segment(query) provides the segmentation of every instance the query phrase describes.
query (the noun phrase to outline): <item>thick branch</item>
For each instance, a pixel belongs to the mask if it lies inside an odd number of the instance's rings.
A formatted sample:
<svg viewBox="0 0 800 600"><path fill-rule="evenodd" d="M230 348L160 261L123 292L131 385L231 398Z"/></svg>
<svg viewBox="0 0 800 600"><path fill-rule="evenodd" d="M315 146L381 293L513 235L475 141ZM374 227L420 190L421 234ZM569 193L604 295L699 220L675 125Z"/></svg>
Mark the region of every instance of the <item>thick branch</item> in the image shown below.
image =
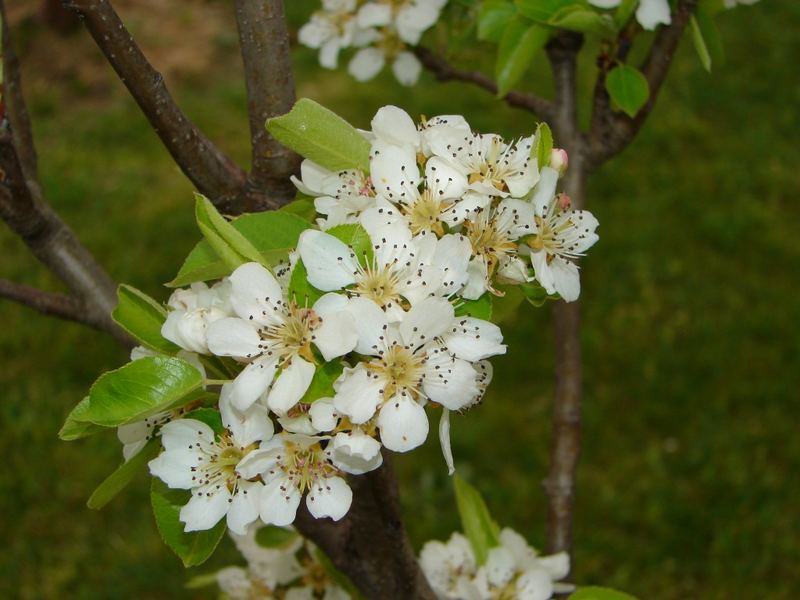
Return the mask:
<svg viewBox="0 0 800 600"><path fill-rule="evenodd" d="M177 105L167 89L162 75L151 66L108 0L65 0L65 5L77 10L92 37L129 91L178 165L200 192L208 196L218 208L229 213L242 212L237 199L245 183L245 173L217 148L186 116Z"/></svg>
<svg viewBox="0 0 800 600"><path fill-rule="evenodd" d="M589 158L594 168L623 150L631 143L653 109L682 36L697 6L698 0L681 0L672 17L671 24L659 30L647 56L640 68L648 82L650 90L648 101L633 119L621 112L613 112L610 99L605 88L605 75L615 64L611 61L601 61L594 93L593 110L589 137L590 145Z"/></svg>
<svg viewBox="0 0 800 600"><path fill-rule="evenodd" d="M236 0L236 14L246 82L252 150L252 164L246 187L249 210L261 210L278 207L293 199L296 191L288 177L299 172L300 156L280 144L266 131L265 124L267 119L287 113L292 107L296 99L288 31L284 13L284 0Z"/></svg>
<svg viewBox="0 0 800 600"><path fill-rule="evenodd" d="M103 331L103 323L93 318L92 313L87 310L83 302L73 297L63 294L48 292L20 284L15 283L5 279L0 279L0 298L5 298L27 306L45 315L53 316L83 324Z"/></svg>
<svg viewBox="0 0 800 600"><path fill-rule="evenodd" d="M495 95L498 93L498 87L496 82L484 74L476 71L461 70L454 67L442 57L423 47L418 47L413 50L424 67L433 73L439 81L460 81L473 84ZM517 91L511 91L502 99L510 106L531 112L544 121L551 121L555 114L555 107L553 103L536 95Z"/></svg>
<svg viewBox="0 0 800 600"><path fill-rule="evenodd" d="M330 558L336 567L348 576L364 595L371 600L436 600L419 566L401 521L397 486L388 454L384 453L384 466L369 474L349 478L354 492L353 503L347 515L338 522L314 519L303 505L299 511L295 525L301 533L319 546Z"/></svg>

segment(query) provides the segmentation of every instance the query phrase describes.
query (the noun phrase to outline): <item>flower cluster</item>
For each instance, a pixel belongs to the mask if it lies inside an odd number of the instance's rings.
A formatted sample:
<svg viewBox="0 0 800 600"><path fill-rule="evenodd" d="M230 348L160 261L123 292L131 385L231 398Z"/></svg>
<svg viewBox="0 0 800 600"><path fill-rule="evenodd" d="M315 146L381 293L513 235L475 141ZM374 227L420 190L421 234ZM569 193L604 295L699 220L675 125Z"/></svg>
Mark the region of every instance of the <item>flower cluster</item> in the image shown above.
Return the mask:
<svg viewBox="0 0 800 600"><path fill-rule="evenodd" d="M569 573L569 558L565 552L542 557L515 531L505 527L500 533L500 545L489 550L485 564L479 566L469 540L459 533L454 533L447 543L432 541L426 543L420 554L420 566L439 600L549 600L554 593L571 592L574 586L556 583Z"/></svg>
<svg viewBox="0 0 800 600"><path fill-rule="evenodd" d="M216 573L214 578L221 592L231 600L255 600L277 598L288 600L348 600L352 597L335 582L324 565L319 559L319 551L312 543L288 530L289 538L274 547L263 547L256 540L258 528L252 527L247 535L230 534L237 548L246 560L247 567L226 567Z"/></svg>
<svg viewBox="0 0 800 600"><path fill-rule="evenodd" d="M299 41L306 46L319 50L319 58L321 66L331 69L337 68L339 51L350 47L359 48L349 64L349 73L359 81L366 81L375 77L388 62L396 78L402 85L413 85L418 79L421 69L420 62L409 48L418 44L423 33L436 23L447 0L322 0L322 9L314 13L298 34Z"/></svg>

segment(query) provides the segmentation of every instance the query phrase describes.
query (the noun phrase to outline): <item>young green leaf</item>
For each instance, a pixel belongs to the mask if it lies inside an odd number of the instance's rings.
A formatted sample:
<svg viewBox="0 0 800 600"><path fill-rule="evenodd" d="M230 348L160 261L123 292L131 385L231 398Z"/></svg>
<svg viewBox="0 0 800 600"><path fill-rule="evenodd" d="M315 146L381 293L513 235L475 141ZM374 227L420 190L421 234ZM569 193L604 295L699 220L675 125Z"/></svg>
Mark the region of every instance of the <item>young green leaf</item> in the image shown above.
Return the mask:
<svg viewBox="0 0 800 600"><path fill-rule="evenodd" d="M243 263L251 261L263 263L263 258L254 245L220 214L209 200L200 194L196 194L196 218L199 229L210 245L217 254L230 269L234 269Z"/></svg>
<svg viewBox="0 0 800 600"><path fill-rule="evenodd" d="M717 28L711 17L704 11L698 7L691 18L690 23L693 43L703 67L710 73L713 66L721 66L724 62L724 52L721 37Z"/></svg>
<svg viewBox="0 0 800 600"><path fill-rule="evenodd" d="M537 282L529 282L531 283L522 284L518 286L527 301L533 306L538 308L544 305L548 299L558 299L557 295L550 296L542 286Z"/></svg>
<svg viewBox="0 0 800 600"><path fill-rule="evenodd" d="M256 530L255 539L259 546L267 548L277 548L286 546L298 537L298 533L294 530L272 525L267 525Z"/></svg>
<svg viewBox="0 0 800 600"><path fill-rule="evenodd" d="M156 413L179 406L199 397L202 393L203 376L193 365L179 358L156 356L142 358L131 362L116 370L105 373L95 382L90 391L87 405L77 414L71 414L70 418L83 422L88 422L107 427L114 427L150 416Z"/></svg>
<svg viewBox="0 0 800 600"><path fill-rule="evenodd" d="M489 550L500 545L499 538L499 528L491 517L484 501L479 492L456 473L453 477L457 507L461 520L463 532L470 542L479 565L483 565L488 555Z"/></svg>
<svg viewBox="0 0 800 600"><path fill-rule="evenodd" d="M274 265L281 260L285 260L292 249L296 247L299 236L302 231L309 228L309 223L296 214L278 211L269 211L260 213L242 215L232 221L231 225L256 247L266 264ZM204 281L221 278L229 274L231 270L216 253L206 240L201 240L187 257L174 280L168 283L168 287L181 287L197 281Z"/></svg>
<svg viewBox="0 0 800 600"><path fill-rule="evenodd" d="M549 166L551 161L551 156L553 148L553 136L549 126L545 122L541 122L537 127L534 139L534 143L531 149L531 156L536 158L538 167L540 169L545 166Z"/></svg>
<svg viewBox="0 0 800 600"><path fill-rule="evenodd" d="M622 0L614 13L614 24L617 30L620 30L627 25L627 24L633 16L640 0Z"/></svg>
<svg viewBox="0 0 800 600"><path fill-rule="evenodd" d="M179 520L180 510L188 501L191 495L189 491L171 489L154 476L151 487L151 503L158 530L163 540L181 559L185 567L190 567L200 565L210 557L225 532L226 524L223 518L213 529L189 533L184 532L184 524Z"/></svg>
<svg viewBox="0 0 800 600"><path fill-rule="evenodd" d="M188 580L184 586L188 589L199 589L204 587L208 587L213 585L216 586L218 581L217 573L207 573L195 576Z"/></svg>
<svg viewBox="0 0 800 600"><path fill-rule="evenodd" d="M307 306L311 307L324 293L319 291L308 282L307 268L299 258L292 272L287 293L288 297L300 306Z"/></svg>
<svg viewBox="0 0 800 600"><path fill-rule="evenodd" d="M643 74L636 68L624 64L616 67L609 72L606 79L606 88L611 98L616 105L629 116L633 119L649 98L649 85Z"/></svg>
<svg viewBox="0 0 800 600"><path fill-rule="evenodd" d="M533 20L541 22L546 22L561 9L570 5L581 4L580 0L515 0L515 4L520 14Z"/></svg>
<svg viewBox="0 0 800 600"><path fill-rule="evenodd" d="M513 3L509 0L484 0L481 4L478 15L478 39L484 41L499 42L506 25L516 14L516 9Z"/></svg>
<svg viewBox="0 0 800 600"><path fill-rule="evenodd" d="M90 436L105 430L105 428L95 424L79 420L82 414L88 409L89 403L88 395L76 405L67 417L64 424L58 434L59 438L65 441L71 441Z"/></svg>
<svg viewBox="0 0 800 600"><path fill-rule="evenodd" d="M333 112L309 99L299 99L288 114L267 120L267 129L279 142L295 151L299 154L332 171L339 171L349 169L358 169L368 173L370 144L355 128Z"/></svg>
<svg viewBox="0 0 800 600"><path fill-rule="evenodd" d="M520 305L525 301L525 296L517 285L509 285L505 286L497 286L500 291L505 295L493 298L492 315L492 321L499 325L512 318L517 318Z"/></svg>
<svg viewBox="0 0 800 600"><path fill-rule="evenodd" d="M365 229L359 224L345 224L335 226L327 230L327 233L337 238L352 248L360 262L364 263L371 264L373 257L373 250L371 241L369 236Z"/></svg>
<svg viewBox="0 0 800 600"><path fill-rule="evenodd" d="M475 300L466 300L460 303L455 309L455 316L468 316L480 319L487 320L491 319L493 306L493 296L488 292Z"/></svg>
<svg viewBox="0 0 800 600"><path fill-rule="evenodd" d="M195 419L208 425L216 434L220 434L225 430L221 419L221 415L219 411L212 408L201 407L190 411L184 415L184 418Z"/></svg>
<svg viewBox="0 0 800 600"><path fill-rule="evenodd" d="M547 20L547 24L553 27L575 31L583 33L592 33L610 37L614 32L614 20L608 15L599 13L590 7L574 4L560 9Z"/></svg>
<svg viewBox="0 0 800 600"><path fill-rule="evenodd" d="M635 597L629 594L608 588L593 586L582 587L569 596L568 600L637 600Z"/></svg>
<svg viewBox="0 0 800 600"><path fill-rule="evenodd" d="M152 438L138 453L131 457L128 461L124 462L97 487L88 500L87 505L90 509L98 510L103 507L131 482L137 473L153 458L157 455L160 448L160 441Z"/></svg>
<svg viewBox="0 0 800 600"><path fill-rule="evenodd" d="M293 214L301 218L308 223L313 223L317 213L314 203L314 198L298 193L295 199L287 204L278 209L281 212Z"/></svg>
<svg viewBox="0 0 800 600"><path fill-rule="evenodd" d="M166 312L163 307L154 300L142 292L130 286L122 284L118 289L118 303L112 314L113 319L128 333L144 345L156 351L171 354L181 350L178 346L164 338L161 334L161 328L166 318Z"/></svg>
<svg viewBox="0 0 800 600"><path fill-rule="evenodd" d="M516 16L509 21L500 40L495 69L495 73L498 86L498 97L503 97L519 82L536 54L546 43L550 32L545 27L531 23L522 17Z"/></svg>
<svg viewBox="0 0 800 600"><path fill-rule="evenodd" d="M320 398L331 397L335 395L333 384L343 372L344 366L341 362L336 361L323 364L323 365L317 368L308 389L300 401L304 403L312 403Z"/></svg>

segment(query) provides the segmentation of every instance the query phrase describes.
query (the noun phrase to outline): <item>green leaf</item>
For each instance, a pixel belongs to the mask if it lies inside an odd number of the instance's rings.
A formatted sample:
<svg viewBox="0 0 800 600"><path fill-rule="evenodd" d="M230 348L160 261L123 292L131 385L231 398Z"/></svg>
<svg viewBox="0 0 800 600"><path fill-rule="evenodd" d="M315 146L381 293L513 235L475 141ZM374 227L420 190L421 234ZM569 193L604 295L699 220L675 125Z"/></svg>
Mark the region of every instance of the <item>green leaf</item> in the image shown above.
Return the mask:
<svg viewBox="0 0 800 600"><path fill-rule="evenodd" d="M225 519L221 520L215 527L209 530L189 533L184 533L184 525L179 519L180 510L188 501L191 495L189 491L169 489L160 479L154 477L151 486L151 502L158 530L163 540L181 559L185 567L197 566L209 558L218 544L226 529Z"/></svg>
<svg viewBox="0 0 800 600"><path fill-rule="evenodd" d="M231 270L244 263L252 261L260 263L264 261L263 257L251 242L218 212L211 202L201 194L196 194L196 208L195 212L198 227L205 238L214 251Z"/></svg>
<svg viewBox="0 0 800 600"><path fill-rule="evenodd" d="M309 223L291 212L270 211L259 213L242 215L230 223L236 229L256 247L265 262L272 265L287 258L290 251L296 247L300 233L310 227ZM231 270L215 252L207 241L203 240L197 244L186 259L175 279L167 284L170 287L181 287L197 281L204 281L220 278L230 274Z"/></svg>
<svg viewBox="0 0 800 600"><path fill-rule="evenodd" d="M123 463L97 487L88 500L87 505L90 509L98 510L103 507L131 482L137 473L152 459L157 455L160 448L160 441L152 438L139 452Z"/></svg>
<svg viewBox="0 0 800 600"><path fill-rule="evenodd" d="M188 580L184 586L188 589L198 589L209 586L216 585L218 580L217 577L217 573L207 573L205 574L197 575Z"/></svg>
<svg viewBox="0 0 800 600"><path fill-rule="evenodd" d="M593 586L582 587L569 596L568 600L637 600L635 597L629 594L608 588Z"/></svg>
<svg viewBox="0 0 800 600"><path fill-rule="evenodd" d="M498 290L504 293L504 296L499 296L493 299L492 314L492 321L496 324L500 325L511 318L516 318L519 313L519 307L525 300L525 296L517 285L509 285L505 286L496 286Z"/></svg>
<svg viewBox="0 0 800 600"><path fill-rule="evenodd" d="M104 374L95 382L90 391L87 405L77 415L71 414L69 418L108 427L113 427L145 418L159 412L179 406L202 395L203 376L193 365L179 358L157 356L142 358L131 362L118 369Z"/></svg>
<svg viewBox="0 0 800 600"><path fill-rule="evenodd" d="M88 409L89 403L88 396L76 405L67 417L64 424L58 434L59 438L65 441L71 441L90 436L105 430L105 428L91 423L79 420L83 413Z"/></svg>
<svg viewBox="0 0 800 600"><path fill-rule="evenodd" d="M280 143L294 150L299 154L332 171L339 171L349 169L358 169L366 173L369 169L369 160L370 144L355 128L330 110L309 99L299 99L288 114L267 120L267 129Z"/></svg>
<svg viewBox="0 0 800 600"><path fill-rule="evenodd" d="M300 306L312 306L324 293L318 290L309 283L307 271L301 259L298 259L292 272L287 293L288 297Z"/></svg>
<svg viewBox="0 0 800 600"><path fill-rule="evenodd" d="M499 42L506 25L516 14L516 9L513 3L508 0L484 0L481 4L478 15L478 39L484 41Z"/></svg>
<svg viewBox="0 0 800 600"><path fill-rule="evenodd" d="M712 18L704 11L698 7L695 12L690 21L693 43L703 66L710 73L713 65L720 66L724 63L724 50L719 32Z"/></svg>
<svg viewBox="0 0 800 600"><path fill-rule="evenodd" d="M364 263L371 264L373 257L373 250L372 243L368 234L364 228L358 224L344 224L335 226L327 230L326 233L330 234L343 242L353 250L360 262Z"/></svg>
<svg viewBox="0 0 800 600"><path fill-rule="evenodd" d="M606 79L606 88L611 98L621 110L633 119L649 98L649 85L643 74L636 68L624 64L616 67L609 72Z"/></svg>
<svg viewBox="0 0 800 600"><path fill-rule="evenodd" d="M500 545L499 538L499 529L497 525L492 519L484 501L479 492L456 473L453 477L457 507L461 520L463 532L470 542L479 565L484 564L488 555L489 550Z"/></svg>
<svg viewBox="0 0 800 600"><path fill-rule="evenodd" d="M549 166L551 162L551 156L553 148L553 136L549 126L544 122L540 122L535 133L534 143L531 149L531 157L535 156L537 160L537 164L539 169L545 166Z"/></svg>
<svg viewBox="0 0 800 600"><path fill-rule="evenodd" d="M608 36L612 35L615 31L613 18L608 15L600 13L590 7L586 7L579 5L570 5L559 10L547 20L547 24L553 27L585 33L593 33Z"/></svg>
<svg viewBox="0 0 800 600"><path fill-rule="evenodd" d="M279 209L279 212L289 213L296 215L309 223L313 224L317 213L314 203L314 198L298 193L295 199Z"/></svg>
<svg viewBox="0 0 800 600"><path fill-rule="evenodd" d="M144 293L130 286L122 284L118 288L118 303L112 314L113 319L128 333L144 345L156 351L172 354L180 350L178 346L164 338L161 334L161 328L166 318L166 312L161 305Z"/></svg>
<svg viewBox="0 0 800 600"><path fill-rule="evenodd" d="M503 33L498 50L495 71L498 87L498 97L503 97L519 82L536 54L546 43L550 32L543 26L533 24L521 17L515 17L509 21Z"/></svg>
<svg viewBox="0 0 800 600"><path fill-rule="evenodd" d="M548 295L545 289L537 282L532 282L530 283L522 284L518 286L527 301L533 306L538 308L544 305L549 300L555 300L560 297L557 295Z"/></svg>
<svg viewBox="0 0 800 600"><path fill-rule="evenodd" d="M260 528L256 531L255 538L256 542L262 547L271 548L283 547L295 540L299 536L296 531L282 527L271 525L267 525Z"/></svg>
<svg viewBox="0 0 800 600"><path fill-rule="evenodd" d="M493 306L493 296L488 292L475 300L465 300L455 308L455 316L468 316L480 319L487 320L491 319Z"/></svg>
<svg viewBox="0 0 800 600"><path fill-rule="evenodd" d="M713 16L726 9L725 0L700 0L698 4L698 10L702 10L706 15Z"/></svg>
<svg viewBox="0 0 800 600"><path fill-rule="evenodd" d="M519 12L524 16L537 21L546 22L560 10L571 5L580 5L586 3L579 0L515 0L515 4Z"/></svg>
<svg viewBox="0 0 800 600"><path fill-rule="evenodd" d="M340 361L326 363L317 367L308 389L299 402L312 403L320 398L329 397L333 397L335 393L333 388L333 384L343 372L344 366Z"/></svg>
<svg viewBox="0 0 800 600"><path fill-rule="evenodd" d="M617 29L620 30L630 21L639 3L639 0L623 0L614 13L614 23Z"/></svg>
<svg viewBox="0 0 800 600"><path fill-rule="evenodd" d="M212 408L198 408L183 415L183 418L195 419L206 424L217 434L223 433L224 428L219 411Z"/></svg>

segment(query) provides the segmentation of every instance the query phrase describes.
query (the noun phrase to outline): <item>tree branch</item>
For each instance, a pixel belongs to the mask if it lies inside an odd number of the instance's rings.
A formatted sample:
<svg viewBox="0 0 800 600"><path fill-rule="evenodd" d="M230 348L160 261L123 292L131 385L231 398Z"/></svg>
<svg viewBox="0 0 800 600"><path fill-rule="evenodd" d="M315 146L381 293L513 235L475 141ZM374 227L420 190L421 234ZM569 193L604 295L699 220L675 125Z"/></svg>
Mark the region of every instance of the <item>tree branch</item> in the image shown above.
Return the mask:
<svg viewBox="0 0 800 600"><path fill-rule="evenodd" d="M209 197L220 210L231 214L241 212L242 208L239 197L245 182L246 174L217 148L187 117L177 105L167 89L163 76L152 67L126 28L108 0L65 0L65 5L76 10L96 43L129 91L177 164L199 191Z"/></svg>
<svg viewBox="0 0 800 600"><path fill-rule="evenodd" d="M5 298L27 306L45 315L53 316L83 324L103 331L103 324L94 318L81 301L73 297L64 294L48 292L0 278L0 298Z"/></svg>
<svg viewBox="0 0 800 600"><path fill-rule="evenodd" d="M236 0L235 9L246 83L252 151L252 164L246 187L248 210L261 210L280 207L294 198L296 190L289 178L299 172L300 156L283 146L268 133L265 127L266 119L288 113L296 100L288 31L284 13L284 0Z"/></svg>
<svg viewBox="0 0 800 600"><path fill-rule="evenodd" d="M498 93L498 87L494 80L480 72L461 70L454 67L445 59L429 49L422 47L415 47L414 52L424 67L433 73L438 81L460 81L473 84L495 95ZM502 99L510 106L522 109L532 113L542 120L549 122L553 119L556 113L556 107L551 101L532 94L515 91L511 91Z"/></svg>
<svg viewBox="0 0 800 600"><path fill-rule="evenodd" d="M621 112L614 112L605 86L605 75L617 61L601 61L594 92L593 109L589 138L589 158L594 169L623 150L631 143L653 109L682 36L698 4L698 0L681 0L672 17L671 24L659 30L647 56L640 68L648 82L650 90L648 101L633 119ZM624 61L624 55L619 58Z"/></svg>
<svg viewBox="0 0 800 600"><path fill-rule="evenodd" d="M402 524L396 480L391 466L389 453L384 452L384 465L373 472L349 478L354 492L353 503L347 515L338 522L314 519L302 503L295 524L297 529L321 548L339 570L346 574L365 596L371 600L435 600L435 596L419 566Z"/></svg>

